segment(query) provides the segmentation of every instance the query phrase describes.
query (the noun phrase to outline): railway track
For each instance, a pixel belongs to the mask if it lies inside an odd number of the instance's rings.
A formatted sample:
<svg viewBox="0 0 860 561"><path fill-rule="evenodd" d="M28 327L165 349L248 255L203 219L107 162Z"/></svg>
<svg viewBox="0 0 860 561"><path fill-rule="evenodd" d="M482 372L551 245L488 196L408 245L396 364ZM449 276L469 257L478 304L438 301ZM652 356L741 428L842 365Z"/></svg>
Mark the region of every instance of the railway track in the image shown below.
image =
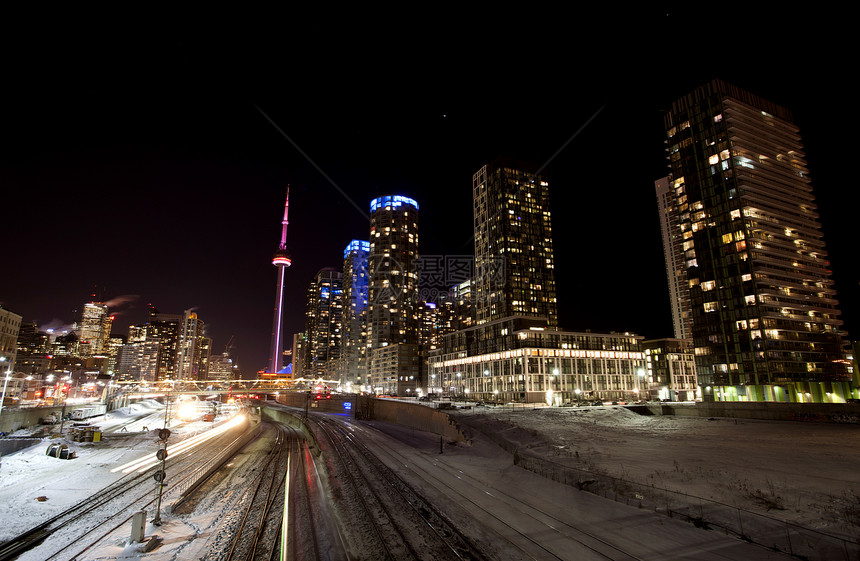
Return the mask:
<svg viewBox="0 0 860 561"><path fill-rule="evenodd" d="M131 519L136 511L150 508L156 501L156 484L152 475L161 469L160 463L150 462L141 464L101 490L98 494L67 509L35 527L0 545L0 561L12 560L24 555L29 558L45 561L57 560L74 561ZM200 462L200 458L215 454L217 450L226 446L235 436L226 432L221 438L205 441L192 454L190 445L196 437L183 441L189 447L171 457L169 465L170 485L181 486L186 478L193 477L195 468Z"/></svg>
<svg viewBox="0 0 860 561"><path fill-rule="evenodd" d="M408 559L440 561L449 559L464 560L485 559L485 553L457 528L428 501L402 480L339 423L328 418L314 416L310 420L330 452L327 458L331 463L330 483L334 504L339 506L341 519L350 521L342 526L345 541L351 546L347 554L350 559Z"/></svg>
<svg viewBox="0 0 860 561"><path fill-rule="evenodd" d="M571 559L573 552L579 550L590 559L606 559L616 561L643 561L637 555L588 530L550 512L541 505L520 496L515 496L508 490L493 486L487 482L446 464L442 459L417 455L404 456L397 453L396 449L380 447L377 452L387 457L393 462L409 473L409 479L422 481L443 493L449 503L457 503L461 508L478 512L493 523L484 526L495 534L494 542L508 544L528 559ZM461 481L469 483L473 493L464 493L462 486L452 486L449 481ZM533 539L533 535L541 535L541 540ZM360 431L373 430L361 426Z"/></svg>
<svg viewBox="0 0 860 561"><path fill-rule="evenodd" d="M282 425L276 425L276 435L273 445L257 470L257 476L245 491L242 500L244 507L241 518L237 520L231 530L232 540L224 555L216 558L226 561L267 561L279 558L280 540L285 488L285 479L288 472L288 460L296 447L297 438L293 430Z"/></svg>

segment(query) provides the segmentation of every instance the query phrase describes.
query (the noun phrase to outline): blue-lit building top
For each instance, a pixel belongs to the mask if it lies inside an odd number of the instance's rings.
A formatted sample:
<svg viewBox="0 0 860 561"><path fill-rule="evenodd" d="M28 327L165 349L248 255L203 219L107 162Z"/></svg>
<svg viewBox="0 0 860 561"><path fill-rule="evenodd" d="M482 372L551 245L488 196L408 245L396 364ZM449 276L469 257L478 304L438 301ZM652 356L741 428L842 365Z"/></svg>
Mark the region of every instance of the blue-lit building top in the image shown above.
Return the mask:
<svg viewBox="0 0 860 561"><path fill-rule="evenodd" d="M370 252L370 242L361 240L352 240L346 247L344 251L344 256L345 260L352 252Z"/></svg>
<svg viewBox="0 0 860 561"><path fill-rule="evenodd" d="M374 212L381 208L390 207L395 208L404 205L409 205L418 210L418 203L413 199L404 196L394 195L389 196L384 196L371 200L370 207L371 212Z"/></svg>

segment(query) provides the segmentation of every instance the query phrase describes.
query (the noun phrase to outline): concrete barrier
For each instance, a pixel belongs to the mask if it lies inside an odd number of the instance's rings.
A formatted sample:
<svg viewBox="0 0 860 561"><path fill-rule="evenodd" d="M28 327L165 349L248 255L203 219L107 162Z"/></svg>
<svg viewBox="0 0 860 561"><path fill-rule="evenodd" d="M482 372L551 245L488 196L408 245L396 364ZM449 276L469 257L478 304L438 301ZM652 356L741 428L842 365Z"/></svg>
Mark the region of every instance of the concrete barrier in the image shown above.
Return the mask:
<svg viewBox="0 0 860 561"><path fill-rule="evenodd" d="M296 392L280 394L277 401L282 404L303 409L307 408L308 412L323 412L347 414L361 420L375 420L397 424L440 435L449 441L470 442L470 439L454 419L442 411L414 402L389 399L379 399L369 396L332 394L331 399L323 399L317 400L305 393Z"/></svg>

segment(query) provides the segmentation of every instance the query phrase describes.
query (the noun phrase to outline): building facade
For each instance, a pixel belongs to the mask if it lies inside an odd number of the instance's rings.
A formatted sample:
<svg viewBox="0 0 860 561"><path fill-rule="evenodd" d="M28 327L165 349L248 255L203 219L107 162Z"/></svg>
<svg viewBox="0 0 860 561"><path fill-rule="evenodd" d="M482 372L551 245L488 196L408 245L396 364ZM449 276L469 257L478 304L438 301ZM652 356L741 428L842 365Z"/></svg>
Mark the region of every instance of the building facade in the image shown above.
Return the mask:
<svg viewBox="0 0 860 561"><path fill-rule="evenodd" d="M691 339L658 339L643 341L640 346L645 355L647 368L646 376L647 380L647 395L642 396L648 400L675 401L694 401L701 398L696 374L695 359L693 351L693 344Z"/></svg>
<svg viewBox="0 0 860 561"><path fill-rule="evenodd" d="M690 293L684 257L683 244L683 237L680 225L680 213L676 200L671 175L655 181L655 189L657 198L661 232L667 276L674 335L675 339L692 339L692 318L690 308Z"/></svg>
<svg viewBox="0 0 860 561"><path fill-rule="evenodd" d="M549 327L558 325L554 261L548 179L531 171L530 166L504 159L500 159L481 168L473 175L473 200L475 243L475 273L473 299L476 322L480 324L511 316L546 317Z"/></svg>
<svg viewBox="0 0 860 561"><path fill-rule="evenodd" d="M18 344L19 332L22 326L22 316L4 308L0 304L0 374L4 374L8 371L14 371L18 349Z"/></svg>
<svg viewBox="0 0 860 561"><path fill-rule="evenodd" d="M84 305L80 327L78 355L84 357L98 355L103 353L110 334L113 318L109 313L108 306L100 302L89 302Z"/></svg>
<svg viewBox="0 0 860 561"><path fill-rule="evenodd" d="M334 268L325 268L320 270L308 286L306 312L307 351L305 355L304 376L322 377L328 379L335 379L342 345L343 315L343 306L342 273Z"/></svg>
<svg viewBox="0 0 860 561"><path fill-rule="evenodd" d="M347 391L367 384L367 320L369 279L368 258L371 244L367 241L353 240L345 247L342 279L343 289L343 330L340 377L341 387Z"/></svg>
<svg viewBox="0 0 860 561"><path fill-rule="evenodd" d="M644 398L648 392L645 355L638 346L643 337L628 333L612 333L606 334L569 332L538 326L534 318L509 317L448 335L444 351L430 356L428 392L463 398L499 402L543 402L552 405L594 400L607 401L636 401Z"/></svg>
<svg viewBox="0 0 860 561"><path fill-rule="evenodd" d="M840 314L799 132L788 110L721 81L714 81L676 101L664 117L671 174L670 186L677 209L689 292L694 349L704 400L795 401L819 400L827 393L845 399L849 377L844 361Z"/></svg>
<svg viewBox="0 0 860 561"><path fill-rule="evenodd" d="M418 202L405 196L391 195L373 199L370 204L371 218L368 261L369 275L367 326L369 370L371 378L366 390L380 393L406 395L415 391L419 384L420 375L417 360L411 357L418 354L418 322L416 309L418 296ZM396 352L386 347L404 346Z"/></svg>

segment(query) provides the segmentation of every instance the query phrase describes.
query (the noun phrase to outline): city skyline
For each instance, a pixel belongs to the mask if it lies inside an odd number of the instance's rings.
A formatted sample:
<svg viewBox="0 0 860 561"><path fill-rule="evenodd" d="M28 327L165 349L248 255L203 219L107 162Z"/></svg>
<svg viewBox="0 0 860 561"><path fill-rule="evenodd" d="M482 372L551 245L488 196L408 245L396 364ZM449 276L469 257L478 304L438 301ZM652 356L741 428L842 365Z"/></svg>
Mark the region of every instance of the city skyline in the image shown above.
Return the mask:
<svg viewBox="0 0 860 561"><path fill-rule="evenodd" d="M295 262L285 273L285 340L303 329L305 288L318 269L340 266L343 246L367 234L370 200L386 192L412 197L421 205L421 255L472 256L471 178L479 167L503 154L544 166L550 183L560 325L573 329L633 331L648 338L671 337L672 325L653 182L667 173L662 114L677 98L716 77L792 110L801 131L846 330L856 339L860 298L850 213L858 198L845 187L849 159L828 104L839 97L841 78L813 66L802 80L790 73L712 64L676 76L654 73L663 67L655 49L653 62L640 68L637 61L620 61L611 69L593 62L580 69L572 86L564 68L537 59L527 74L530 87L476 88L462 67L396 74L381 66L360 82L351 73L349 95L338 94L346 75L304 72L301 86L290 90L257 81L248 88L211 89L212 81L178 78L168 92L166 75L150 83L126 70L108 80L89 65L57 95L42 82L14 81L4 116L2 179L8 202L5 237L8 249L0 297L3 307L41 325L76 322L95 284L104 290L106 302L124 296L125 305L113 307L115 334L145 320L147 302L170 314L198 308L217 355L234 336L234 355L245 373L266 368L272 322L271 286L277 278L270 261L280 230L284 188L291 186L290 248ZM505 73L505 64L488 62L496 76Z"/></svg>

